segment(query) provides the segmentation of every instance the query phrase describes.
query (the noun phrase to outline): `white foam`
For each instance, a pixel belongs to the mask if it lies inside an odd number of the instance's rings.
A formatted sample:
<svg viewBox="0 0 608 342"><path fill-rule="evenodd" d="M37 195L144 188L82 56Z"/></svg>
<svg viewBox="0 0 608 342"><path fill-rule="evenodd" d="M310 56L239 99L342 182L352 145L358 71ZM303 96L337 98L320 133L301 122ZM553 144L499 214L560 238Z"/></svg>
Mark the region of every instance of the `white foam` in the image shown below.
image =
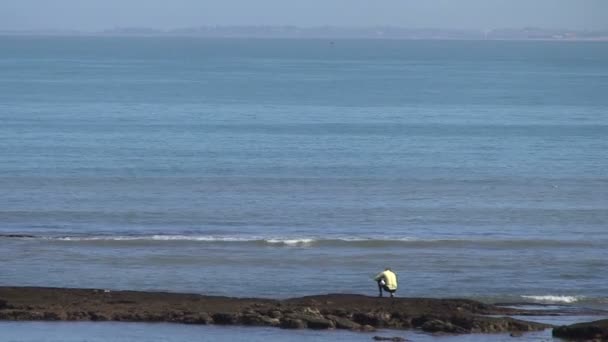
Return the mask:
<svg viewBox="0 0 608 342"><path fill-rule="evenodd" d="M560 303L574 303L584 298L583 296L574 296L552 295L540 295L536 296L530 295L524 295L521 297L531 300L535 302L551 304Z"/></svg>
<svg viewBox="0 0 608 342"><path fill-rule="evenodd" d="M349 236L329 237L320 237L306 236L302 237L284 236L233 236L211 235L167 235L157 234L155 235L143 235L139 236L121 235L74 236L54 237L46 237L46 239L65 241L72 241L76 242L81 241L102 242L121 241L132 242L143 241L182 241L186 242L190 241L209 242L258 242L273 245L298 246L309 246L318 242L330 242L334 241L347 243L368 242L397 242L418 241L409 237L356 237Z"/></svg>
<svg viewBox="0 0 608 342"><path fill-rule="evenodd" d="M255 239L250 239L238 237L232 237L228 236L224 237L220 236L199 236L177 235L152 235L150 236L81 236L83 237L76 236L53 238L54 240L67 241L144 241L148 240L157 241L206 241L213 242L217 241L221 242L224 241L228 242L237 241L235 242L244 241L255 241Z"/></svg>
<svg viewBox="0 0 608 342"><path fill-rule="evenodd" d="M255 241L255 238L236 237L230 236L204 236L172 235L155 235L149 238L158 241L194 241L217 242L228 242Z"/></svg>
<svg viewBox="0 0 608 342"><path fill-rule="evenodd" d="M265 241L270 244L283 244L289 246L305 246L309 245L315 241L317 240L311 238L289 239L274 238L272 239L266 239Z"/></svg>

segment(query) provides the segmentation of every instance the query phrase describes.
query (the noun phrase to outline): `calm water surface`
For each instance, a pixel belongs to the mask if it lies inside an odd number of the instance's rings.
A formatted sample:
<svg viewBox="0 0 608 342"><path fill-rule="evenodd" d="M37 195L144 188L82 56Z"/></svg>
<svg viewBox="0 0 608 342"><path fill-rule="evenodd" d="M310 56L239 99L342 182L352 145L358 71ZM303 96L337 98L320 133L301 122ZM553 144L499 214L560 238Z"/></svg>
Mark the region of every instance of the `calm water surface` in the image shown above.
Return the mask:
<svg viewBox="0 0 608 342"><path fill-rule="evenodd" d="M329 292L376 293L370 277L388 264L400 274L402 296L465 297L493 301L527 301L582 306L607 307L608 228L608 43L484 42L337 41L333 46L322 40L224 40L140 38L70 38L0 37L0 234L29 234L31 238L0 238L0 285L21 285L179 291L240 296L286 297Z"/></svg>

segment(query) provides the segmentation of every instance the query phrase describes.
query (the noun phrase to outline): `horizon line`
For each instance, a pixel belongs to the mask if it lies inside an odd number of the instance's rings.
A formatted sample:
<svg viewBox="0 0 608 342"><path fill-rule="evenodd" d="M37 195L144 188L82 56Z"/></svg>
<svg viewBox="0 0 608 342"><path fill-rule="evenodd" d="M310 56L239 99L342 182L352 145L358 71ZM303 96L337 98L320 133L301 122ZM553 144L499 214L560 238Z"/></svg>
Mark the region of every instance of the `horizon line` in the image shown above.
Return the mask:
<svg viewBox="0 0 608 342"><path fill-rule="evenodd" d="M462 28L427 26L419 26L383 25L364 25L360 26L352 25L337 25L327 24L306 26L308 25L299 25L283 24L279 25L259 24L201 24L203 25L184 26L167 28L163 28L150 26L139 26L135 25L117 26L95 29L61 28L32 28L28 29L6 28L0 28L0 32L68 32L91 33L102 33L110 31L123 30L144 30L155 31L161 33L170 33L176 31L198 29L208 29L213 28L218 29L241 28L271 28L294 29L306 30L329 29L358 30L387 29L412 30L435 30L459 32L488 32L500 30L520 30L562 31L581 32L608 32L608 28L583 28L553 27L533 26L529 25L523 26L510 26L487 28Z"/></svg>

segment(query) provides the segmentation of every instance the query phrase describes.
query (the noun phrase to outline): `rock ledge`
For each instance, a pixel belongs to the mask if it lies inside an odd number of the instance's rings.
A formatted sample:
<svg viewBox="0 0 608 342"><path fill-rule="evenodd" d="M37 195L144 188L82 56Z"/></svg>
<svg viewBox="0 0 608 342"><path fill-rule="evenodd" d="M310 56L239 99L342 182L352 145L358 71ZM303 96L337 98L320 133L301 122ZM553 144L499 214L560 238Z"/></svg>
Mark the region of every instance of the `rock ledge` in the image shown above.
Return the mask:
<svg viewBox="0 0 608 342"><path fill-rule="evenodd" d="M553 331L553 337L564 338L572 340L599 341L608 341L608 319L575 324L557 327Z"/></svg>
<svg viewBox="0 0 608 342"><path fill-rule="evenodd" d="M332 294L280 300L257 298L236 298L157 292L116 291L93 289L74 289L23 287L0 287L0 320L91 321L166 322L174 323L261 326L267 326L288 329L346 329L356 331L373 331L378 328L403 329L418 329L428 332L452 333L457 334L519 332L545 330L549 325L513 319L504 316L534 314L526 311L499 307L465 299L380 298L346 294Z"/></svg>

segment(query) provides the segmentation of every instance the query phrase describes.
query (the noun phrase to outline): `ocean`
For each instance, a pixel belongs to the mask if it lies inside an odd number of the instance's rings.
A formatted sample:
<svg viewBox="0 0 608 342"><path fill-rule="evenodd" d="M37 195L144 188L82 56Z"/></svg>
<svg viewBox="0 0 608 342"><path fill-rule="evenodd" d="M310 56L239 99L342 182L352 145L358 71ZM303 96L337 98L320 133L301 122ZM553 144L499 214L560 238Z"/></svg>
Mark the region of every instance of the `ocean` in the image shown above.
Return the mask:
<svg viewBox="0 0 608 342"><path fill-rule="evenodd" d="M356 293L377 295L372 277L388 265L400 276L399 297L462 297L491 302L520 302L607 309L608 213L608 42L327 40L68 37L16 37L0 36L0 285L72 287L187 292L216 295L282 298L324 293ZM269 338L284 339L278 330Z"/></svg>

